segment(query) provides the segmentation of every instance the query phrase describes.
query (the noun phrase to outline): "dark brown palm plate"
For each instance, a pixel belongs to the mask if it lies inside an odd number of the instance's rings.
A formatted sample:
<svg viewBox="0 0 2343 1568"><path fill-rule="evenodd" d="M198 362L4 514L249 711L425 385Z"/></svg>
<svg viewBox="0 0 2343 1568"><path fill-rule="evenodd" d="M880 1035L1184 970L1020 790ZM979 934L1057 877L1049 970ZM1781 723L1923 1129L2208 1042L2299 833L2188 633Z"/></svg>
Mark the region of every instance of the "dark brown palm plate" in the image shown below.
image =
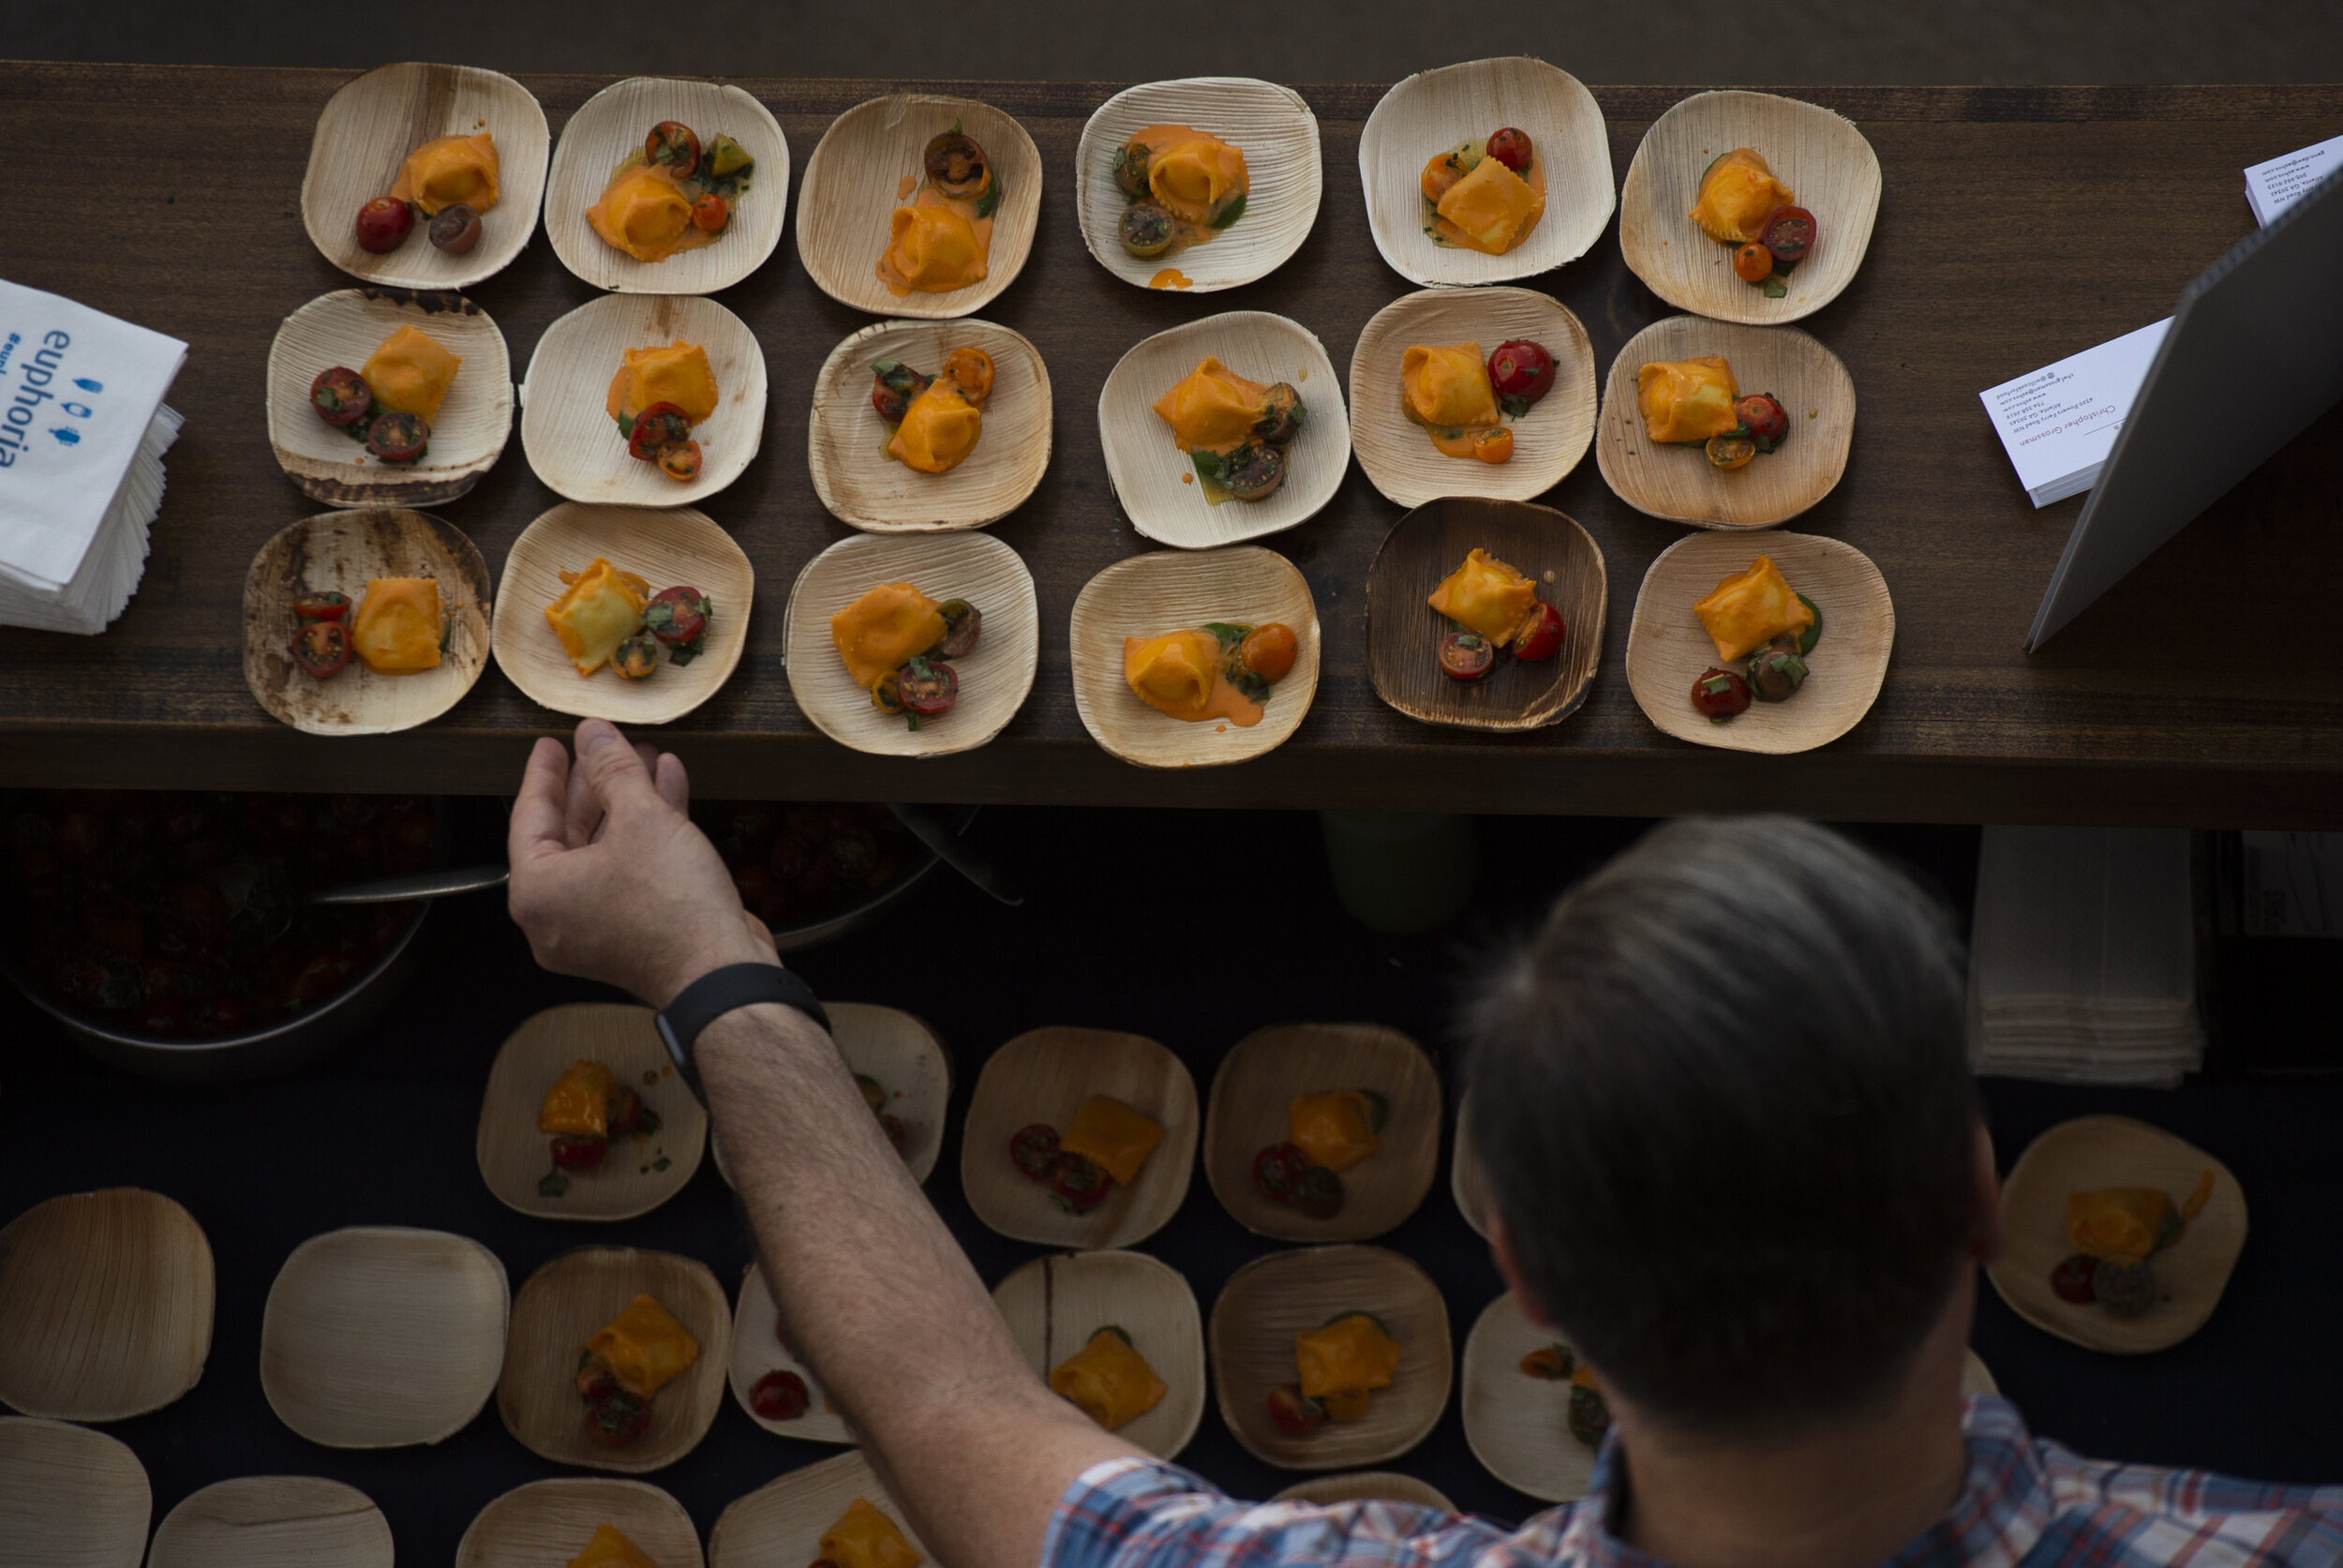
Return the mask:
<svg viewBox="0 0 2343 1568"><path fill-rule="evenodd" d="M1410 511L1384 539L1369 572L1366 605L1368 670L1377 695L1403 714L1428 724L1499 731L1529 730L1558 722L1578 709L1592 683L1603 644L1607 582L1600 548L1575 520L1551 508L1519 501L1450 496ZM1480 681L1459 682L1442 673L1437 650L1451 626L1425 601L1476 545L1536 581L1539 597L1559 610L1568 630L1561 651L1548 661L1530 665L1504 655Z"/></svg>

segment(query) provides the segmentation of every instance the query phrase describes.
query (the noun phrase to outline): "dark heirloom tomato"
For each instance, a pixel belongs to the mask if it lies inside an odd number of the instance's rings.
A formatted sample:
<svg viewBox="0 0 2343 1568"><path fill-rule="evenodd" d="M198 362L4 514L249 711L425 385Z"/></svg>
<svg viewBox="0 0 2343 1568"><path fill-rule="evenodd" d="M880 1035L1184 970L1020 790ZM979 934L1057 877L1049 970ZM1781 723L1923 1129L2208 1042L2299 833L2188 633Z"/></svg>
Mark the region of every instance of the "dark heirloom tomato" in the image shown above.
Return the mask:
<svg viewBox="0 0 2343 1568"><path fill-rule="evenodd" d="M1500 129L1489 137L1485 145L1486 154L1517 174L1527 172L1533 158L1533 142L1528 133L1516 127L1507 127Z"/></svg>
<svg viewBox="0 0 2343 1568"><path fill-rule="evenodd" d="M1791 205L1776 209L1767 219L1760 239L1777 262L1784 266L1794 265L1809 253L1819 234L1813 214L1802 207Z"/></svg>
<svg viewBox="0 0 2343 1568"><path fill-rule="evenodd" d="M1455 632L1445 636L1440 645L1438 655L1442 672L1455 680L1468 682L1481 679L1494 664L1496 650L1487 639L1473 632Z"/></svg>
<svg viewBox="0 0 2343 1568"><path fill-rule="evenodd" d="M643 629L660 641L673 647L696 642L705 632L711 606L710 600L693 586L678 586L665 589L654 595L644 611Z"/></svg>
<svg viewBox="0 0 2343 1568"><path fill-rule="evenodd" d="M1116 1184L1112 1176L1085 1157L1060 1149L1052 1167L1051 1186L1053 1200L1060 1207L1078 1215L1086 1213L1105 1200Z"/></svg>
<svg viewBox="0 0 2343 1568"><path fill-rule="evenodd" d="M294 661L305 672L317 679L329 679L340 672L350 663L351 646L349 630L342 621L309 620L299 622L292 640L291 650Z"/></svg>
<svg viewBox="0 0 2343 1568"><path fill-rule="evenodd" d="M585 1172L596 1169L604 1162L608 1147L607 1140L589 1135L560 1134L551 1141L551 1154L554 1165L563 1171Z"/></svg>
<svg viewBox="0 0 2343 1568"><path fill-rule="evenodd" d="M731 217L729 207L723 196L712 192L700 197L692 204L691 215L694 227L700 231L711 235L721 232L727 225Z"/></svg>
<svg viewBox="0 0 2343 1568"><path fill-rule="evenodd" d="M655 638L646 635L637 635L624 639L614 649L610 658L611 667L626 679L644 679L655 675L659 666L659 644Z"/></svg>
<svg viewBox="0 0 2343 1568"><path fill-rule="evenodd" d="M1549 603L1538 600L1533 606L1522 628L1516 633L1512 650L1516 659L1527 662L1542 662L1552 658L1561 650L1566 635L1566 626L1559 611Z"/></svg>
<svg viewBox="0 0 2343 1568"><path fill-rule="evenodd" d="M1265 1146L1255 1155L1252 1166L1252 1178L1257 1191L1273 1202L1282 1204L1290 1203L1295 1185L1308 1167L1307 1157L1296 1144L1281 1142Z"/></svg>
<svg viewBox="0 0 2343 1568"><path fill-rule="evenodd" d="M873 363L874 381L872 396L873 406L882 418L889 423L900 423L906 413L911 400L929 384L931 379L899 361L889 359Z"/></svg>
<svg viewBox="0 0 2343 1568"><path fill-rule="evenodd" d="M896 672L897 692L900 700L911 712L923 716L937 716L948 711L957 700L957 675L950 665L930 660L924 656L915 656Z"/></svg>
<svg viewBox="0 0 2343 1568"><path fill-rule="evenodd" d="M687 441L666 444L658 451L656 461L661 472L679 482L689 482L700 474L703 459L702 449L696 441Z"/></svg>
<svg viewBox="0 0 2343 1568"><path fill-rule="evenodd" d="M2076 1253L2062 1261L2054 1269L2051 1277L2052 1289L2061 1300L2077 1305L2090 1305L2097 1301L2095 1279L2097 1261L2087 1254Z"/></svg>
<svg viewBox="0 0 2343 1568"><path fill-rule="evenodd" d="M1174 235L1174 220L1169 210L1150 200L1141 200L1128 205L1119 218L1118 232L1122 245L1129 254L1142 259L1155 259L1169 249Z"/></svg>
<svg viewBox="0 0 2343 1568"><path fill-rule="evenodd" d="M1691 694L1692 703L1698 711L1715 721L1728 719L1744 711L1751 706L1752 696L1745 679L1734 671L1711 666L1696 679Z"/></svg>
<svg viewBox="0 0 2343 1568"><path fill-rule="evenodd" d="M1771 394L1760 393L1742 396L1734 403L1734 413L1753 437L1777 442L1786 437L1788 426L1786 410Z"/></svg>
<svg viewBox="0 0 2343 1568"><path fill-rule="evenodd" d="M334 590L321 590L302 593L294 601L294 612L300 620L339 620L344 619L351 605L351 601L347 595Z"/></svg>
<svg viewBox="0 0 2343 1568"><path fill-rule="evenodd" d="M483 231L482 218L478 211L468 203L453 203L434 216L427 229L427 238L433 246L446 253L458 254L469 252L478 244Z"/></svg>
<svg viewBox="0 0 2343 1568"><path fill-rule="evenodd" d="M684 411L675 403L663 401L651 404L638 413L629 430L629 452L631 456L643 461L655 461L664 447L690 440L692 424Z"/></svg>
<svg viewBox="0 0 2343 1568"><path fill-rule="evenodd" d="M1310 1165L1304 1170L1294 1185L1289 1201L1291 1206L1309 1218L1322 1220L1334 1218L1343 1207L1347 1196L1339 1174L1326 1167Z"/></svg>
<svg viewBox="0 0 2343 1568"><path fill-rule="evenodd" d="M963 657L973 650L979 639L981 629L981 613L964 599L953 599L943 604L938 609L946 626L944 635L932 651L937 658L951 659Z"/></svg>
<svg viewBox="0 0 2343 1568"><path fill-rule="evenodd" d="M651 1406L620 1389L589 1406L585 1424L589 1437L604 1446L623 1447L638 1440L648 1429L651 1417Z"/></svg>
<svg viewBox="0 0 2343 1568"><path fill-rule="evenodd" d="M1153 149L1144 142L1135 138L1118 148L1112 158L1112 169L1119 188L1127 196L1137 198L1148 195L1151 188L1149 174Z"/></svg>
<svg viewBox="0 0 2343 1568"><path fill-rule="evenodd" d="M1274 1423L1282 1430L1297 1435L1308 1432L1324 1424L1327 1418L1325 1408L1321 1403L1304 1395L1297 1383L1287 1383L1275 1388L1267 1397L1268 1410Z"/></svg>
<svg viewBox="0 0 2343 1568"><path fill-rule="evenodd" d="M385 462L412 462L424 455L427 449L429 426L426 421L415 414L393 411L381 414L369 428L366 444Z"/></svg>
<svg viewBox="0 0 2343 1568"><path fill-rule="evenodd" d="M992 183L988 155L977 142L959 131L948 131L932 138L923 154L923 170L931 185L942 195L958 200L975 200L980 198Z"/></svg>
<svg viewBox="0 0 2343 1568"><path fill-rule="evenodd" d="M320 372L313 381L309 395L311 405L328 425L338 427L353 426L366 417L372 406L373 399L371 390L359 372L345 366L335 366Z"/></svg>
<svg viewBox="0 0 2343 1568"><path fill-rule="evenodd" d="M751 1388L750 1402L755 1414L766 1421L787 1422L802 1416L810 1406L810 1392L803 1379L795 1372L783 1369L766 1374Z"/></svg>
<svg viewBox="0 0 2343 1568"><path fill-rule="evenodd" d="M395 250L404 241L412 226L413 215L407 202L389 197L381 197L370 201L362 207L355 223L356 237L362 248L371 253L381 254Z"/></svg>
<svg viewBox="0 0 2343 1568"><path fill-rule="evenodd" d="M1527 404L1536 402L1553 386L1554 363L1549 352L1535 341L1515 339L1501 343L1490 355L1487 366L1493 388L1502 396L1517 397Z"/></svg>
<svg viewBox="0 0 2343 1568"><path fill-rule="evenodd" d="M631 1087L619 1086L611 1097L605 1113L606 1137L613 1140L634 1132L642 1122L645 1107L639 1094Z"/></svg>
<svg viewBox="0 0 2343 1568"><path fill-rule="evenodd" d="M1010 1156L1019 1172L1033 1181L1043 1182L1051 1179L1059 1152L1059 1141L1057 1131L1046 1123L1028 1125L1013 1136L1010 1144Z"/></svg>
<svg viewBox="0 0 2343 1568"><path fill-rule="evenodd" d="M1252 502L1265 499L1281 485L1287 476L1288 467L1284 454L1275 446L1256 439L1236 449L1226 458L1225 484L1230 493L1241 501Z"/></svg>
<svg viewBox="0 0 2343 1568"><path fill-rule="evenodd" d="M701 157L701 144L697 136L688 126L673 121L663 121L653 127L645 140L645 158L651 165L664 165L679 179L689 177L696 172Z"/></svg>
<svg viewBox="0 0 2343 1568"><path fill-rule="evenodd" d="M1253 437L1275 445L1288 445L1299 433L1306 417L1306 409L1297 389L1291 383L1280 381L1270 386L1263 396L1262 409L1252 428Z"/></svg>

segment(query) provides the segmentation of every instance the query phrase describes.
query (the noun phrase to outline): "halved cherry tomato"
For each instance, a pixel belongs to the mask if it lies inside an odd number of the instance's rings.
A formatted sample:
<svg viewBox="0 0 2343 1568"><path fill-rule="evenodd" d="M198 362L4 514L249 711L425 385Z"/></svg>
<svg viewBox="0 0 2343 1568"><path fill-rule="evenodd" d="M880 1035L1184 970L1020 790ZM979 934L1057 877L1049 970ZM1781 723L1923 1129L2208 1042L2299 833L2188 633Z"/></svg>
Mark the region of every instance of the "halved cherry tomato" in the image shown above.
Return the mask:
<svg viewBox="0 0 2343 1568"><path fill-rule="evenodd" d="M1095 1208L1108 1197L1116 1184L1112 1176L1085 1157L1060 1149L1052 1167L1051 1186L1053 1202L1068 1212L1079 1215Z"/></svg>
<svg viewBox="0 0 2343 1568"><path fill-rule="evenodd" d="M1533 144L1528 133L1516 127L1508 127L1500 129L1489 137L1485 145L1486 154L1516 173L1524 173L1529 168L1533 158Z"/></svg>
<svg viewBox="0 0 2343 1568"><path fill-rule="evenodd" d="M699 476L703 463L702 450L696 441L686 441L663 446L657 455L657 465L664 474L679 482L688 482Z"/></svg>
<svg viewBox="0 0 2343 1568"><path fill-rule="evenodd" d="M1297 1435L1308 1432L1324 1424L1327 1418L1326 1411L1321 1403L1304 1395L1297 1383L1286 1383L1272 1390L1267 1400L1269 1412L1276 1425L1284 1431Z"/></svg>
<svg viewBox="0 0 2343 1568"><path fill-rule="evenodd" d="M1757 452L1754 441L1743 436L1729 434L1712 437L1706 443L1707 457L1713 467L1723 470L1738 470L1753 460Z"/></svg>
<svg viewBox="0 0 2343 1568"><path fill-rule="evenodd" d="M1566 626L1558 609L1547 602L1538 601L1533 605L1521 629L1516 634L1511 650L1516 659L1528 662L1542 662L1555 656L1562 647L1566 635Z"/></svg>
<svg viewBox="0 0 2343 1568"><path fill-rule="evenodd" d="M1298 654L1298 641L1292 629L1283 623L1272 622L1256 627L1241 640L1238 650L1238 662L1244 668L1266 682L1274 685L1291 672Z"/></svg>
<svg viewBox="0 0 2343 1568"><path fill-rule="evenodd" d="M1319 1220L1331 1219L1340 1213L1346 1199L1345 1187L1338 1173L1324 1166L1309 1165L1304 1170L1294 1185L1289 1201L1291 1206L1307 1217Z"/></svg>
<svg viewBox="0 0 2343 1568"><path fill-rule="evenodd" d="M692 424L684 410L671 402L663 401L651 404L638 413L630 428L628 437L630 455L639 460L655 461L664 447L691 440Z"/></svg>
<svg viewBox="0 0 2343 1568"><path fill-rule="evenodd" d="M620 1390L612 1393L589 1406L585 1425L589 1439L604 1446L623 1447L636 1441L648 1430L651 1417L651 1408L649 1402Z"/></svg>
<svg viewBox="0 0 2343 1568"><path fill-rule="evenodd" d="M692 221L696 230L711 235L721 232L729 222L730 212L724 197L712 192L701 197L694 202L691 211Z"/></svg>
<svg viewBox="0 0 2343 1568"><path fill-rule="evenodd" d="M1768 218L1761 232L1761 241L1778 263L1785 267L1795 265L1809 254L1818 236L1817 221L1810 211L1800 206L1790 205L1776 209Z"/></svg>
<svg viewBox="0 0 2343 1568"><path fill-rule="evenodd" d="M408 203L386 196L372 200L362 207L355 223L356 237L362 248L371 253L380 254L395 250L404 241L413 225L413 214Z"/></svg>
<svg viewBox="0 0 2343 1568"><path fill-rule="evenodd" d="M1033 1181L1045 1182L1051 1179L1059 1151L1059 1139L1056 1130L1047 1124L1028 1125L1014 1135L1009 1145L1011 1157L1019 1172Z"/></svg>
<svg viewBox="0 0 2343 1568"><path fill-rule="evenodd" d="M930 382L930 378L894 359L873 362L874 381L872 396L873 407L889 424L899 423L904 418L910 403Z"/></svg>
<svg viewBox="0 0 2343 1568"><path fill-rule="evenodd" d="M1470 632L1450 633L1440 645L1439 657L1442 671L1454 679L1468 682L1481 679L1494 664L1496 651L1494 645L1478 634Z"/></svg>
<svg viewBox="0 0 2343 1568"><path fill-rule="evenodd" d="M483 223L479 212L468 203L455 203L441 209L432 219L427 230L427 238L434 247L450 254L464 254L475 247L483 232Z"/></svg>
<svg viewBox="0 0 2343 1568"><path fill-rule="evenodd" d="M620 1086L610 1098L605 1113L605 1137L612 1140L633 1133L642 1122L645 1109L641 1097L634 1089Z"/></svg>
<svg viewBox="0 0 2343 1568"><path fill-rule="evenodd" d="M1761 283L1774 272L1775 257L1764 244L1753 242L1739 246L1733 254L1733 268L1739 277L1749 283Z"/></svg>
<svg viewBox="0 0 2343 1568"><path fill-rule="evenodd" d="M645 158L651 165L665 165L678 179L689 177L696 172L701 155L701 144L697 136L688 126L673 121L663 121L653 127L645 140Z"/></svg>
<svg viewBox="0 0 2343 1568"><path fill-rule="evenodd" d="M590 1403L598 1402L619 1391L610 1363L600 1354L589 1350L581 1352L574 1376L574 1386L582 1398Z"/></svg>
<svg viewBox="0 0 2343 1568"><path fill-rule="evenodd" d="M584 1172L595 1170L604 1162L609 1145L606 1139L586 1135L560 1134L551 1140L552 1161L558 1170Z"/></svg>
<svg viewBox="0 0 2343 1568"><path fill-rule="evenodd" d="M803 1379L795 1372L783 1369L767 1373L751 1389L750 1402L754 1413L764 1420L775 1422L792 1421L803 1415L810 1405L810 1392Z"/></svg>
<svg viewBox="0 0 2343 1568"><path fill-rule="evenodd" d="M1482 432L1475 440L1472 450L1475 459L1493 465L1505 463L1513 455L1515 444L1514 433L1509 427L1500 427Z"/></svg>
<svg viewBox="0 0 2343 1568"><path fill-rule="evenodd" d="M893 716L903 714L905 709L900 694L897 672L890 671L881 676L871 689L871 698L873 705L884 713Z"/></svg>
<svg viewBox="0 0 2343 1568"><path fill-rule="evenodd" d="M429 424L419 415L395 411L382 413L368 429L366 445L385 462L412 462L423 456L428 448Z"/></svg>
<svg viewBox="0 0 2343 1568"><path fill-rule="evenodd" d="M351 601L347 595L332 590L318 590L302 593L294 602L294 612L301 620L339 620L344 619L351 605Z"/></svg>
<svg viewBox="0 0 2343 1568"><path fill-rule="evenodd" d="M359 373L345 366L335 366L321 372L313 381L309 395L312 407L327 424L338 427L349 427L367 416L373 402L371 389Z"/></svg>
<svg viewBox="0 0 2343 1568"><path fill-rule="evenodd" d="M1549 391L1554 381L1554 363L1550 354L1543 346L1531 340L1515 339L1500 344L1489 356L1488 371L1494 390L1503 396L1518 398L1525 404L1533 404Z"/></svg>
<svg viewBox="0 0 2343 1568"><path fill-rule="evenodd" d="M652 597L644 612L644 629L660 641L674 647L692 644L704 635L712 606L710 600L694 587L678 586L663 590Z"/></svg>
<svg viewBox="0 0 2343 1568"><path fill-rule="evenodd" d="M1273 1202L1282 1204L1291 1203L1293 1187L1308 1166L1307 1157L1298 1146L1290 1142L1266 1145L1253 1157L1252 1178L1257 1191Z"/></svg>
<svg viewBox="0 0 2343 1568"><path fill-rule="evenodd" d="M2076 1253L2062 1261L2053 1270L2051 1279L2052 1291L2061 1300L2076 1305L2090 1305L2097 1301L2096 1277L2097 1261L2087 1254Z"/></svg>
<svg viewBox="0 0 2343 1568"><path fill-rule="evenodd" d="M957 676L951 665L916 655L896 673L898 697L911 712L923 716L935 716L948 711L957 700Z"/></svg>
<svg viewBox="0 0 2343 1568"><path fill-rule="evenodd" d="M1569 1379L1574 1369L1574 1356L1567 1348L1559 1344L1551 1344L1531 1351L1524 1355L1518 1364L1520 1371L1529 1376L1546 1381L1561 1381Z"/></svg>
<svg viewBox="0 0 2343 1568"><path fill-rule="evenodd" d="M1786 437L1788 426L1786 410L1772 395L1761 393L1743 396L1735 401L1734 411L1751 436L1770 441L1779 441Z"/></svg>
<svg viewBox="0 0 2343 1568"><path fill-rule="evenodd" d="M936 656L949 660L963 657L974 650L980 638L982 620L980 611L965 600L954 599L944 603L938 609L946 627L944 637L931 650Z"/></svg>
<svg viewBox="0 0 2343 1568"><path fill-rule="evenodd" d="M291 650L294 660L305 672L318 679L328 679L339 673L350 662L351 645L348 627L338 620L303 620L298 625L293 637Z"/></svg>
<svg viewBox="0 0 2343 1568"><path fill-rule="evenodd" d="M1729 719L1746 710L1751 706L1752 696L1745 679L1737 672L1712 666L1696 679L1691 695L1694 709L1713 721Z"/></svg>

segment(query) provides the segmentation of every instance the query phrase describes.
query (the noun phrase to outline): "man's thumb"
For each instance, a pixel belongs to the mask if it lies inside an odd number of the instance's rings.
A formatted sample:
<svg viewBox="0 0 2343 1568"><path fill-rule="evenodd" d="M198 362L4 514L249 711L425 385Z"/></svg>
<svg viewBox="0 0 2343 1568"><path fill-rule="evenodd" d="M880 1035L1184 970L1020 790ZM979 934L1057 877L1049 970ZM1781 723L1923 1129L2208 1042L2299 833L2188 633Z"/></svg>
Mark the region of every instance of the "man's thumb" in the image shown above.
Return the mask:
<svg viewBox="0 0 2343 1568"><path fill-rule="evenodd" d="M645 799L657 799L654 784L639 755L614 725L604 720L592 719L581 723L575 733L575 751L589 787L606 813L615 813L623 805L635 805Z"/></svg>

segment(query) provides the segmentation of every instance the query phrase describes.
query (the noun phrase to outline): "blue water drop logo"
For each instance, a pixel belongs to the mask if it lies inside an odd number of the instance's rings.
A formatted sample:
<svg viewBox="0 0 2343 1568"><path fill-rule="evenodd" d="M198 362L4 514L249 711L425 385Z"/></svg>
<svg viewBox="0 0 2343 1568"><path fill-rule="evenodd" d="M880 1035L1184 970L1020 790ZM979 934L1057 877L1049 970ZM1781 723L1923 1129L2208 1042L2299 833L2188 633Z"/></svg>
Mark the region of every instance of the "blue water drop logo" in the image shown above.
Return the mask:
<svg viewBox="0 0 2343 1568"><path fill-rule="evenodd" d="M79 418L90 418L94 411L87 405L76 402L66 402L61 405L62 410L69 415Z"/></svg>
<svg viewBox="0 0 2343 1568"><path fill-rule="evenodd" d="M101 393L104 389L102 383L97 381L85 378L76 378L73 383L78 389L94 394Z"/></svg>
<svg viewBox="0 0 2343 1568"><path fill-rule="evenodd" d="M77 445L82 439L81 432L71 427L53 427L49 431L60 443L69 447Z"/></svg>

